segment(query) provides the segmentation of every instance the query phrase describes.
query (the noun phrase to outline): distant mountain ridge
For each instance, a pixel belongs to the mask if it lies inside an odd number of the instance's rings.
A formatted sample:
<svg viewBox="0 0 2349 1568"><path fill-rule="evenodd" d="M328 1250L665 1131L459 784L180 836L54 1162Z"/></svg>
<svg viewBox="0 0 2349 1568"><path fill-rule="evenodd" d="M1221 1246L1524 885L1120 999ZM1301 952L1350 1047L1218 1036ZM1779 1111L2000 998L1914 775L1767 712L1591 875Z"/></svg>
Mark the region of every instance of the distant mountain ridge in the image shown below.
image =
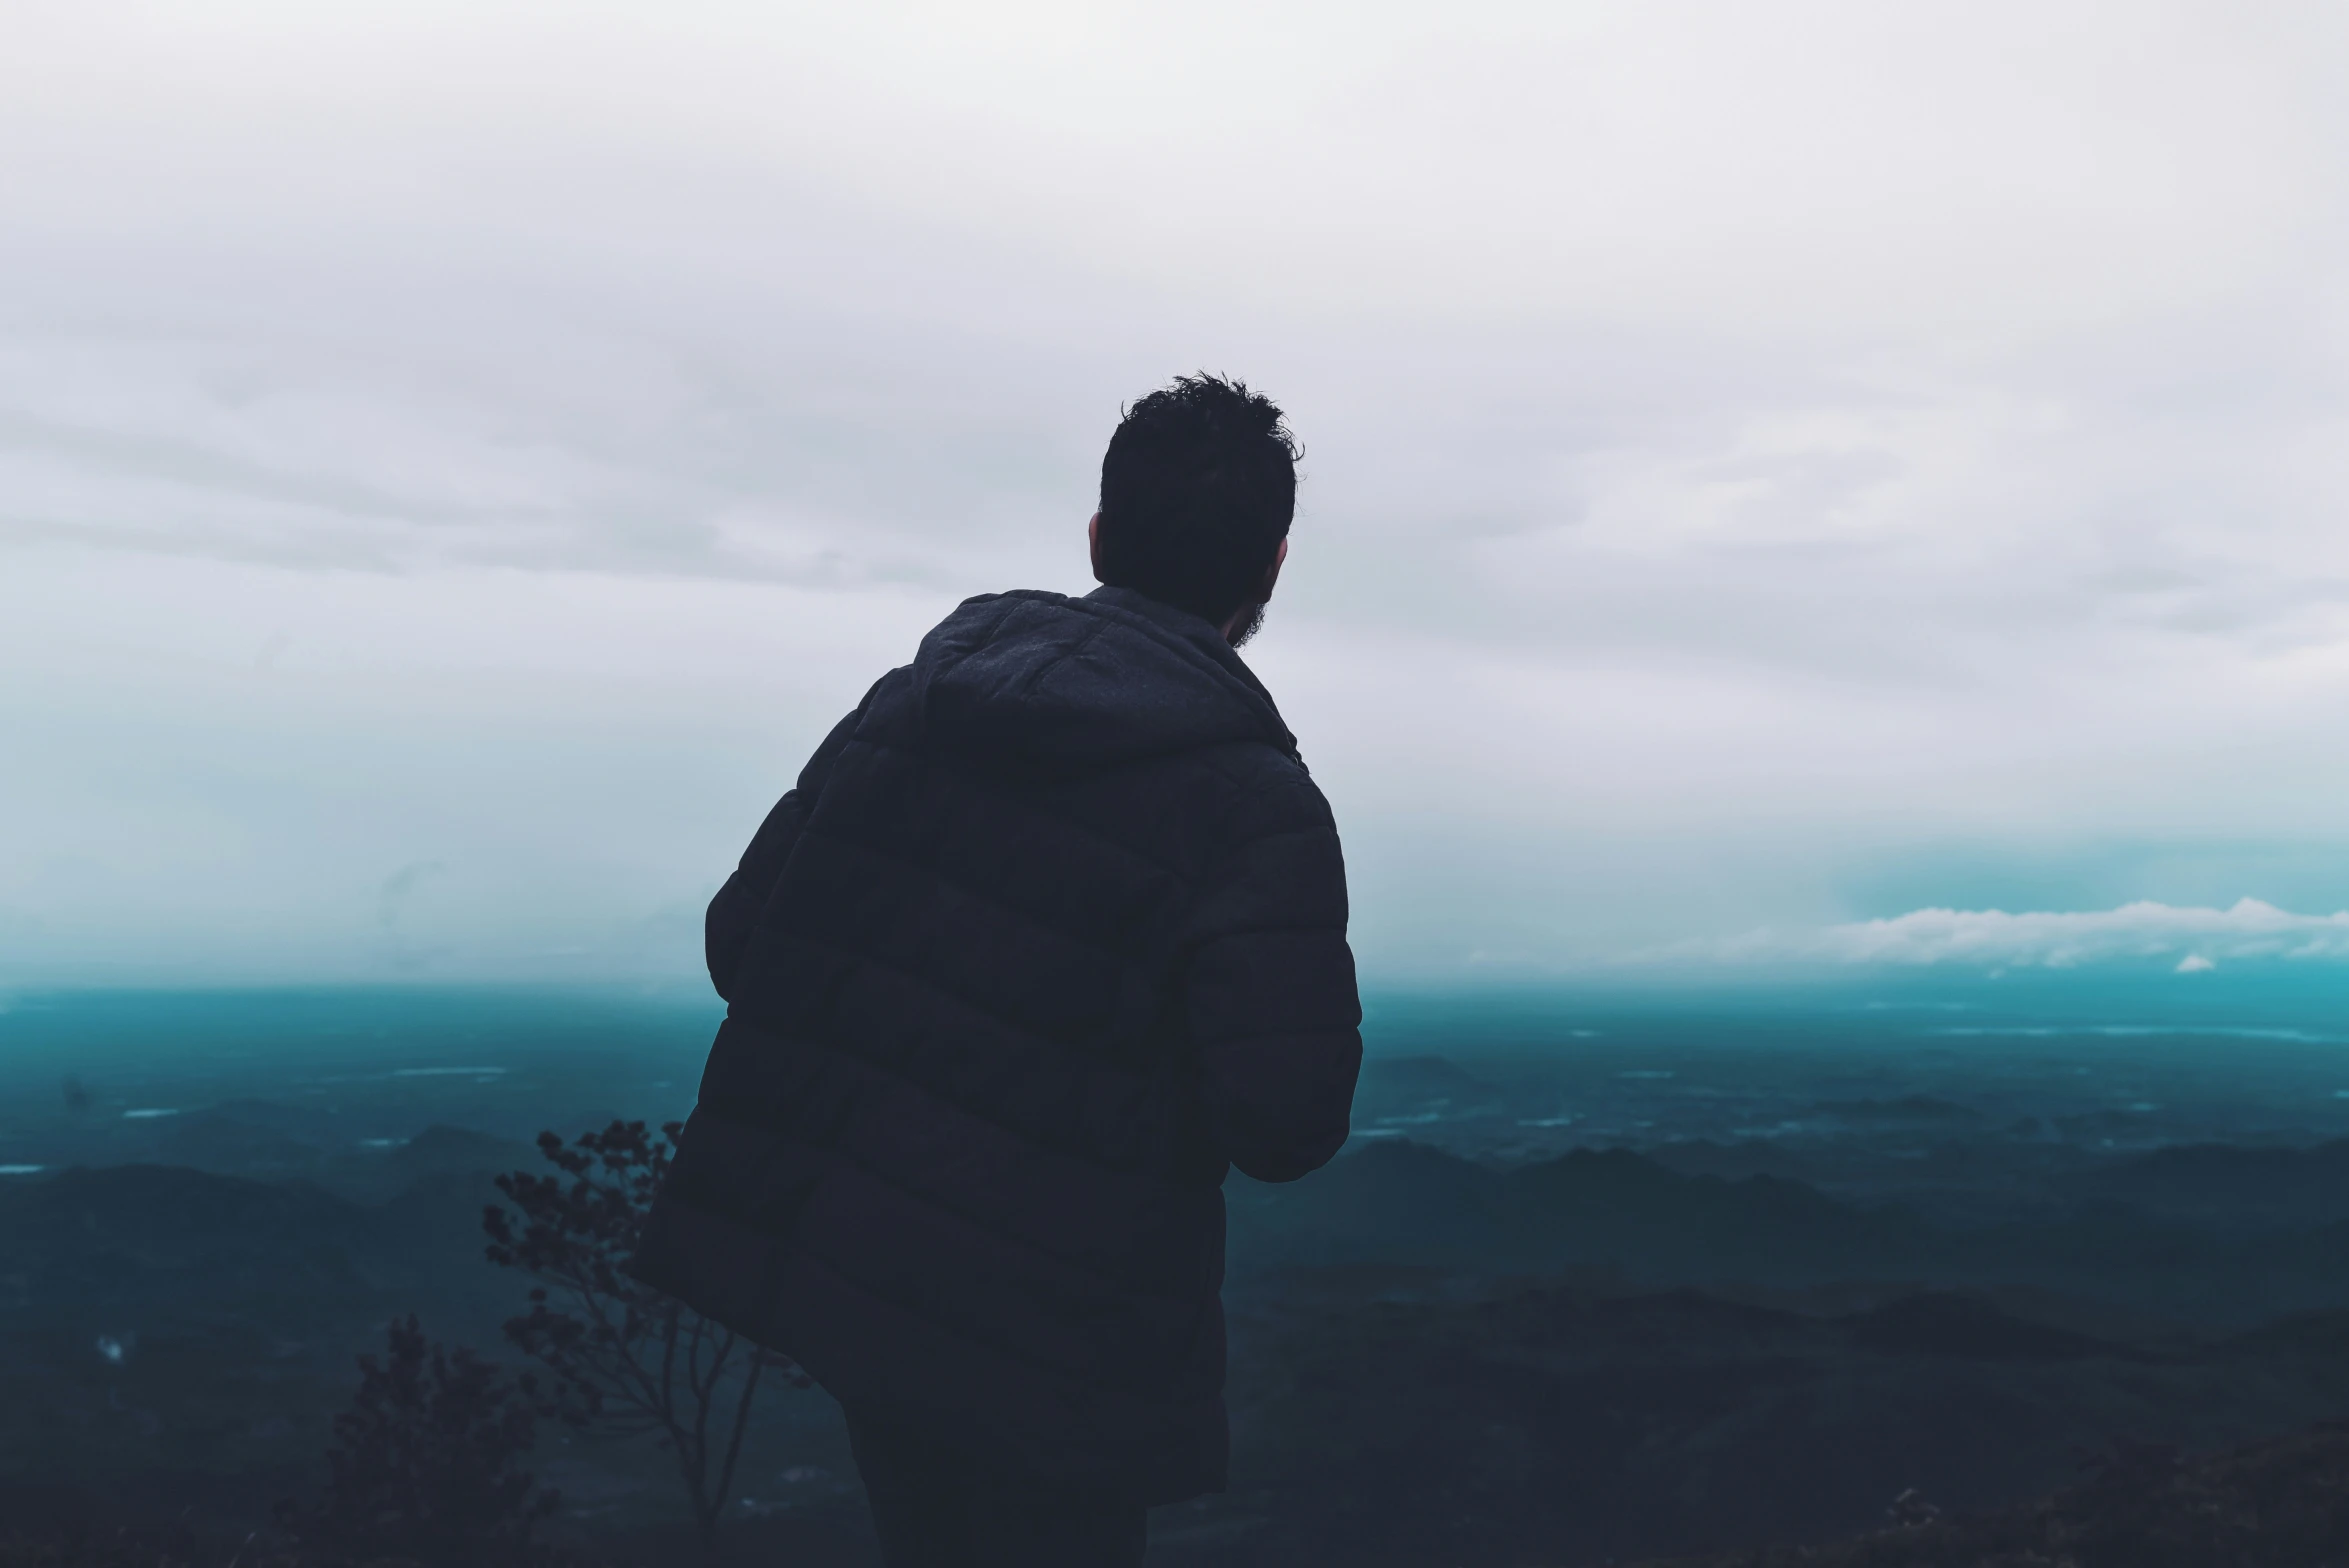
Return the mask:
<svg viewBox="0 0 2349 1568"><path fill-rule="evenodd" d="M2108 1184L2033 1218L1970 1228L1939 1222L1898 1207L1862 1208L1785 1177L1682 1174L1647 1154L1622 1149L1580 1150L1533 1164L1501 1170L1402 1138L1367 1141L1306 1181L1273 1188L1234 1177L1227 1190L1233 1278L1300 1265L1387 1264L1527 1274L1577 1269L1608 1270L1631 1282L1657 1287L1738 1279L1791 1285L1874 1278L1934 1286L2036 1285L2098 1297L2109 1286L2213 1328L2241 1328L2278 1312L2349 1306L2349 1222L2312 1200L2308 1226L2276 1225L2244 1233L2164 1209L2159 1198L2207 1168L2255 1173L2241 1185L2259 1199L2307 1165L2343 1158L2337 1151L2246 1151L2260 1158L2242 1163L2193 1157L2179 1169L2155 1156L2111 1168ZM2142 1181L2153 1195L2136 1204L2121 1199Z"/></svg>
<svg viewBox="0 0 2349 1568"><path fill-rule="evenodd" d="M172 1293L198 1299L254 1283L300 1292L313 1288L348 1289L364 1284L355 1259L381 1240L381 1215L309 1185L218 1176L180 1167L129 1165L70 1169L45 1181L16 1183L0 1190L0 1250L31 1293L63 1303L115 1304L126 1294Z"/></svg>
<svg viewBox="0 0 2349 1568"><path fill-rule="evenodd" d="M2299 1150L2184 1147L2120 1161L2067 1188L2073 1202L2035 1218L1967 1228L1898 1208L1856 1205L1784 1176L1686 1173L1629 1149L1583 1149L1517 1168L1491 1167L1402 1137L1367 1140L1306 1181L1272 1187L1234 1176L1227 1189L1233 1281L1300 1266L1379 1265L1519 1276L1591 1270L1658 1289L1735 1279L1794 1287L1867 1279L1941 1289L2025 1284L2097 1298L2110 1288L2214 1329L2243 1329L2283 1313L2349 1309L2349 1220L2337 1216L2334 1183L2349 1183L2349 1142ZM0 1185L0 1272L20 1299L96 1291L101 1299L182 1291L203 1300L248 1287L304 1292L362 1288L427 1258L478 1260L477 1218L493 1172L537 1165L535 1149L461 1128L435 1127L363 1161L364 1181L229 1176L158 1164L79 1168ZM2256 1228L2232 1220L2245 1211L2267 1216Z"/></svg>
<svg viewBox="0 0 2349 1568"><path fill-rule="evenodd" d="M1515 1169L1499 1170L1408 1140L1386 1138L1347 1154L1306 1182L1275 1188L1235 1180L1230 1199L1235 1267L1260 1258L1287 1263L1397 1261L1464 1266L1536 1268L1584 1265L1681 1272L1694 1268L1769 1277L1823 1267L1888 1266L1909 1262L1917 1227L1897 1213L1873 1213L1842 1204L1801 1183L1762 1175L1738 1179L1678 1174L1645 1155L1626 1150L1581 1150Z"/></svg>
<svg viewBox="0 0 2349 1568"><path fill-rule="evenodd" d="M258 1298L285 1306L299 1301L362 1298L414 1278L418 1269L485 1272L479 1223L483 1203L494 1200L493 1174L540 1164L536 1149L465 1129L436 1125L396 1148L291 1175L231 1175L184 1166L144 1163L78 1167L0 1185L0 1285L19 1308L122 1310L152 1304L192 1307ZM330 1190L320 1175L341 1177Z"/></svg>
<svg viewBox="0 0 2349 1568"><path fill-rule="evenodd" d="M2349 1222L2349 1140L2334 1140L2307 1147L2250 1147L2219 1143L2176 1144L2069 1176L2057 1185L2067 1197L2117 1203L2193 1223L2304 1227Z"/></svg>

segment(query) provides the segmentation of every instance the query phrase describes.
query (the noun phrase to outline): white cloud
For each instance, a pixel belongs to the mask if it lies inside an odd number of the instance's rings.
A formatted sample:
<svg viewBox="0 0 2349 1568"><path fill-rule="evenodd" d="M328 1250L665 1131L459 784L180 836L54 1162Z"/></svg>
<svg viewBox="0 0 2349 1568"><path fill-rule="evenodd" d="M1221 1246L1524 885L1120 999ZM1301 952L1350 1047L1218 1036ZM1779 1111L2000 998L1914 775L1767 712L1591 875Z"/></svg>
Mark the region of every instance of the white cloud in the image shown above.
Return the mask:
<svg viewBox="0 0 2349 1568"><path fill-rule="evenodd" d="M1818 963L1854 965L2066 968L2100 961L2162 959L2181 953L2177 973L2207 972L2222 959L2349 959L2349 910L2326 915L2296 914L2247 897L2226 908L2177 906L2151 901L2133 902L2110 910L2012 913L1998 910L1920 909L1892 918L1842 924L1807 932L1759 931L1721 942L1685 945L1647 955L1656 959L1704 959L1732 963Z"/></svg>

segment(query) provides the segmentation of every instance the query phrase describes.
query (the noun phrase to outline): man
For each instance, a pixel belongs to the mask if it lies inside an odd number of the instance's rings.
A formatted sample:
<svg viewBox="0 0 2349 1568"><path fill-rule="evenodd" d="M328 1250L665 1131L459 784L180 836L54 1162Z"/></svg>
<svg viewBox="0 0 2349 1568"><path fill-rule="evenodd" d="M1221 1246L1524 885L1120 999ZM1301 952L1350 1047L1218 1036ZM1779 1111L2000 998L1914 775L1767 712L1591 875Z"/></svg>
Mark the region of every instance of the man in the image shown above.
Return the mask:
<svg viewBox="0 0 2349 1568"><path fill-rule="evenodd" d="M1081 599L1022 590L963 603L829 735L763 825L707 914L708 968L729 1010L637 1259L644 1279L798 1361L841 1402L890 1567L1140 1563L1147 1506L1222 1488L1225 1477L1222 1182L1230 1164L1261 1180L1289 1181L1325 1163L1344 1142L1361 1045L1342 865L1334 823L1270 697L1233 651L1258 627L1286 555L1297 455L1278 408L1238 382L1188 376L1134 404L1110 439L1089 538L1099 589Z"/></svg>

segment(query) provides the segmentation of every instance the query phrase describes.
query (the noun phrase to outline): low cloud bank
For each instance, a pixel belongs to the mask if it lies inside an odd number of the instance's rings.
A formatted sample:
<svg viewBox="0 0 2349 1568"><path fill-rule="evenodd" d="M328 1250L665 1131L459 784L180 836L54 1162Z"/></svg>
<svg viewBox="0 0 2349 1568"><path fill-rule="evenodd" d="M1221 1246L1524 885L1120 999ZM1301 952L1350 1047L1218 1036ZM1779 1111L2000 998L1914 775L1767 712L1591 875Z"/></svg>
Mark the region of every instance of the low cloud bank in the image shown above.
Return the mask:
<svg viewBox="0 0 2349 1568"><path fill-rule="evenodd" d="M1837 925L1808 932L1761 931L1705 945L1672 949L1671 956L1737 963L1800 963L2062 968L2102 961L2175 959L2178 973L2210 971L2230 959L2349 959L2349 911L2321 915L2297 914L2248 897L2228 908L2183 907L2142 900L2104 911L2028 912L1927 908L1888 918Z"/></svg>

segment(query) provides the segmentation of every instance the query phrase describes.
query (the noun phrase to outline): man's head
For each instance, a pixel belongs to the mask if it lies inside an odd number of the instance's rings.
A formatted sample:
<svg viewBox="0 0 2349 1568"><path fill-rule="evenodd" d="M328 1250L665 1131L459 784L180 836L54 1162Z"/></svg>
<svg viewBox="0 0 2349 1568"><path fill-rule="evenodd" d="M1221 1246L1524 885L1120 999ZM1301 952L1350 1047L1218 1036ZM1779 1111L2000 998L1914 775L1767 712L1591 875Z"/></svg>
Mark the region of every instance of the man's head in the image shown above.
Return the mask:
<svg viewBox="0 0 2349 1568"><path fill-rule="evenodd" d="M1094 570L1102 583L1131 589L1198 615L1244 641L1277 576L1294 510L1297 448L1276 405L1239 382L1203 374L1183 377L1131 405L1111 439L1102 466L1099 508L1093 527Z"/></svg>

